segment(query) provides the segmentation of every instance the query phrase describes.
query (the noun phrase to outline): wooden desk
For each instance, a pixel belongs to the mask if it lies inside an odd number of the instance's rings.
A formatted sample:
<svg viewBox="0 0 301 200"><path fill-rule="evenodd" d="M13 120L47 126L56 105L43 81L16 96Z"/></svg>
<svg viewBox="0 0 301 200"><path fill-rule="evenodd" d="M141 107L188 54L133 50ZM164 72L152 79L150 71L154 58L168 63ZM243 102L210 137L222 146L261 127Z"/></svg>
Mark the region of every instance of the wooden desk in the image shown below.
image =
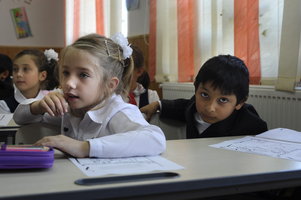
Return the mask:
<svg viewBox="0 0 301 200"><path fill-rule="evenodd" d="M81 200L85 199L107 199L111 198L122 199L183 199L209 197L230 194L288 187L301 185L301 162L296 162L288 160L269 157L213 148L207 146L229 139L233 139L233 137L226 138L215 138L184 140L171 140L167 141L167 150L162 156L185 167L185 169L176 171L180 176L176 178L135 182L89 186L82 186L74 184L74 180L87 177L58 151L53 168L44 170L14 171L0 171L0 199L77 199Z"/></svg>

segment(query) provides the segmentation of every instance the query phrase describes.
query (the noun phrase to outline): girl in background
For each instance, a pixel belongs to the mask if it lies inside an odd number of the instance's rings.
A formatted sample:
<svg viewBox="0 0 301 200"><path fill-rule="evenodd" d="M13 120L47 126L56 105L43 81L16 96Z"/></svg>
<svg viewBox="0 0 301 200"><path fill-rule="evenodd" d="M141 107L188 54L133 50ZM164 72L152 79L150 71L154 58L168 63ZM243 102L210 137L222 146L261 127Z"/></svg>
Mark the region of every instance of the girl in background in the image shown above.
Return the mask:
<svg viewBox="0 0 301 200"><path fill-rule="evenodd" d="M149 75L148 74L146 70L145 72L144 65L144 57L142 52L139 48L135 46L131 46L133 49L133 55L132 55L134 63L133 77L132 78L130 91L128 99L129 99L128 102L134 105L136 105L140 108L149 104L150 103L155 102L160 100L157 91L149 89L150 81Z"/></svg>
<svg viewBox="0 0 301 200"><path fill-rule="evenodd" d="M52 90L58 86L58 80L55 71L57 67L58 63L58 54L51 49L44 52L39 50L29 49L28 50L24 50L18 53L13 60L13 72L14 94L6 97L0 103L0 113L13 113L18 105L20 103L26 99L34 98L41 99L48 93L48 90Z"/></svg>
<svg viewBox="0 0 301 200"><path fill-rule="evenodd" d="M132 49L129 47L127 39L119 33L111 39L95 34L91 34L80 38L71 45L66 47L61 54L59 73L60 77L60 84L62 91L52 91L41 100L28 100L19 105L14 115L15 122L19 124L24 124L36 122L46 122L54 124L61 124L61 135L45 137L35 143L37 145L50 146L61 150L75 157L104 157L108 158L117 157L144 156L161 154L165 149L165 137L162 131L159 127L149 124L143 117L137 106L132 105L124 102L123 98L127 98L133 69L133 62L131 57Z"/></svg>

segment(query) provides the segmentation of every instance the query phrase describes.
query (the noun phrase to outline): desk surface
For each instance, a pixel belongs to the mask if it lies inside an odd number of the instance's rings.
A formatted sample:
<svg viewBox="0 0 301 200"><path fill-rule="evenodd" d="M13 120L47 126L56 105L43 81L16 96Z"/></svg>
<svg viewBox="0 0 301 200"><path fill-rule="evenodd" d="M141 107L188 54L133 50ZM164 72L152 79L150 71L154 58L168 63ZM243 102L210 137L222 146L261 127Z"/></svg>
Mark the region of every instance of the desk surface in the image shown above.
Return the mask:
<svg viewBox="0 0 301 200"><path fill-rule="evenodd" d="M167 151L162 156L185 167L185 169L174 171L180 175L178 178L111 184L92 186L82 186L74 184L74 181L81 178L88 178L61 153L57 151L54 166L50 169L43 170L15 171L0 171L0 199L4 199L8 198L15 199L43 199L109 199L107 198L128 199L140 198L147 199L163 199L167 198L178 199L200 197L205 197L243 192L256 191L264 189L273 189L301 185L301 162L297 162L283 159L279 159L270 157L214 148L207 146L229 139L233 139L233 137L226 138L214 138L183 140L171 140L167 141Z"/></svg>
<svg viewBox="0 0 301 200"><path fill-rule="evenodd" d="M9 129L16 129L17 130L20 126L19 125L15 123L13 119L12 118L6 126L0 126L0 130Z"/></svg>

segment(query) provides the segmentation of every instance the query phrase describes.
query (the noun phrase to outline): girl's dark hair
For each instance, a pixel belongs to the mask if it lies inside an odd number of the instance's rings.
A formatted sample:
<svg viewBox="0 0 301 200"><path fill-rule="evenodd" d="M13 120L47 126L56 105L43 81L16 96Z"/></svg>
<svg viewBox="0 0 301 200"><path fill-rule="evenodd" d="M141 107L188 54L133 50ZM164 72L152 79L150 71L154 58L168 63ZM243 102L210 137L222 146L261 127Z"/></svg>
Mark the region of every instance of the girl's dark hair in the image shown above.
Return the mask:
<svg viewBox="0 0 301 200"><path fill-rule="evenodd" d="M249 74L248 70L246 66L242 60L234 56L228 55L220 55L211 58L205 62L199 71L196 77L194 82L195 90L196 91L201 83L205 84L209 82L211 83L213 88L215 89L217 88L221 90L222 94L227 95L235 94L237 100L237 104L238 104L247 100L249 92Z"/></svg>
<svg viewBox="0 0 301 200"><path fill-rule="evenodd" d="M134 63L134 69L138 69L143 68L145 64L144 63L144 59L143 52L137 47L133 45L131 45L131 47L133 50L132 56Z"/></svg>
<svg viewBox="0 0 301 200"><path fill-rule="evenodd" d="M47 76L45 80L41 85L41 89L51 90L59 86L58 75L58 63L56 60L52 59L48 61L47 57L45 55L42 51L35 49L27 49L20 52L15 56L14 61L19 58L25 55L27 55L31 56L36 65L37 65L39 72L45 71L47 72Z"/></svg>
<svg viewBox="0 0 301 200"><path fill-rule="evenodd" d="M13 65L12 61L10 57L4 54L0 54L0 73L2 73L6 71L10 72L9 73L9 76L7 77L5 81L9 81L11 80L12 72Z"/></svg>
<svg viewBox="0 0 301 200"><path fill-rule="evenodd" d="M132 56L134 63L134 69L140 69L144 67L145 66L143 53L138 47L131 45L131 47L133 50ZM143 71L143 73L138 77L137 82L141 84L145 89L149 88L150 83L150 79L149 75L147 71Z"/></svg>
<svg viewBox="0 0 301 200"><path fill-rule="evenodd" d="M148 89L150 85L150 79L149 75L147 71L145 71L138 77L137 82L139 83L146 89Z"/></svg>

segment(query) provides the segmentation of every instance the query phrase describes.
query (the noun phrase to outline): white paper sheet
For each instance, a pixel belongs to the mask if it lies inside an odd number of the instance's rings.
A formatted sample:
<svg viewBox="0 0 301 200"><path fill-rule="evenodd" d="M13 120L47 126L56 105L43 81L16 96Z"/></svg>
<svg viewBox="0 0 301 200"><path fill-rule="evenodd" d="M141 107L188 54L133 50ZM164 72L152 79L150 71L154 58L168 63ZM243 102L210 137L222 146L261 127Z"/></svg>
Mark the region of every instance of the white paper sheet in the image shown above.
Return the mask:
<svg viewBox="0 0 301 200"><path fill-rule="evenodd" d="M12 118L13 118L13 114L0 114L0 126L7 126Z"/></svg>
<svg viewBox="0 0 301 200"><path fill-rule="evenodd" d="M212 147L243 152L250 153L265 155L278 158L282 158L289 159L297 161L301 161L301 144L299 143L286 142L277 140L269 139L258 137L251 136L247 136L242 138L222 142L217 144L211 145L210 146Z"/></svg>
<svg viewBox="0 0 301 200"><path fill-rule="evenodd" d="M255 136L258 137L259 137L272 139L285 141L290 142L301 143L301 132L295 130L284 128L275 128L277 129L272 129L258 135Z"/></svg>
<svg viewBox="0 0 301 200"><path fill-rule="evenodd" d="M69 158L85 175L90 176L98 176L112 174L131 174L144 173L153 171L157 170L161 171L174 170L185 169L179 165L160 156L152 156L150 157L142 157L120 158L105 159L95 158Z"/></svg>

